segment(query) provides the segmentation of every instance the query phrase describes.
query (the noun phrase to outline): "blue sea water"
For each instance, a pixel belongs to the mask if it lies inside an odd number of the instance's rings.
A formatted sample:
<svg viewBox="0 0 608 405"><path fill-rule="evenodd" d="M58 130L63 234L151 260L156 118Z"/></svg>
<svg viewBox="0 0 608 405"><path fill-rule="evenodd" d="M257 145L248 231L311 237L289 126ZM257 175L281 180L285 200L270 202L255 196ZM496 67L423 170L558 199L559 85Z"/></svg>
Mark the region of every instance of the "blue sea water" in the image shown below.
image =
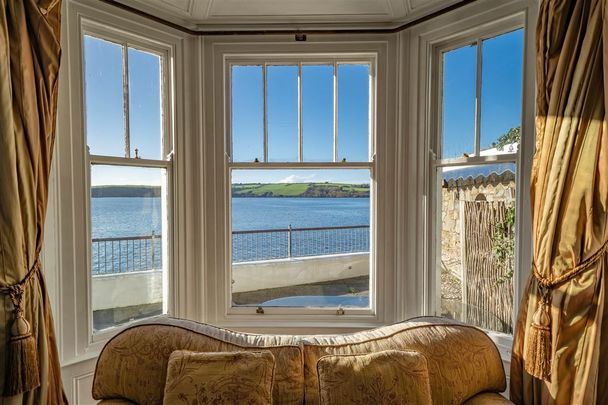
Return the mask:
<svg viewBox="0 0 608 405"><path fill-rule="evenodd" d="M248 230L286 228L290 225L295 228L306 227L327 227L353 225L369 225L370 207L369 198L234 198L232 206L232 227L234 231ZM93 198L91 210L92 216L92 238L141 236L161 233L162 219L160 198L134 198Z"/></svg>
<svg viewBox="0 0 608 405"><path fill-rule="evenodd" d="M370 211L369 198L234 198L232 205L232 231L286 228L290 225L295 228L310 227L327 227L357 225L369 225Z"/></svg>
<svg viewBox="0 0 608 405"><path fill-rule="evenodd" d="M94 273L110 273L160 268L162 245L158 236L162 234L162 214L160 198L125 197L121 198L93 198L91 207L93 244L92 259ZM369 198L234 198L232 206L232 231L264 230L294 228L317 228L342 226L369 225L370 211ZM287 232L261 233L233 236L233 258L235 262L281 258L289 256L289 241L291 240L292 256L305 256L365 251L369 249L369 231L366 227L350 230L324 231L294 231L289 238ZM156 234L156 239L132 240L133 237L145 237ZM107 241L102 238L128 238L124 240Z"/></svg>
<svg viewBox="0 0 608 405"><path fill-rule="evenodd" d="M146 198L138 197L127 197L123 198L91 198L92 234L92 238L126 237L150 235L153 233L157 235L161 234L162 230L162 222L161 203L160 198L150 197Z"/></svg>

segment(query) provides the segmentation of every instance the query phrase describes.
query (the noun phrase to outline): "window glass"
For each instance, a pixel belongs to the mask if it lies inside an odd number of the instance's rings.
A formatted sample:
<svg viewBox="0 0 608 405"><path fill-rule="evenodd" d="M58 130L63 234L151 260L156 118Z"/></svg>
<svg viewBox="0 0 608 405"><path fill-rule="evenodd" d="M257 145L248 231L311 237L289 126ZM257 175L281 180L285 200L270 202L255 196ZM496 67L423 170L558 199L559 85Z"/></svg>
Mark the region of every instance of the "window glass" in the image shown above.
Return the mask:
<svg viewBox="0 0 608 405"><path fill-rule="evenodd" d="M287 66L267 66L267 73L268 142L269 161L280 162L293 162L298 160L298 66L294 65Z"/></svg>
<svg viewBox="0 0 608 405"><path fill-rule="evenodd" d="M333 114L334 93L334 78L333 65L303 65L302 70L302 107L303 155L304 161L321 162L333 162L334 129Z"/></svg>
<svg viewBox="0 0 608 405"><path fill-rule="evenodd" d="M93 165L91 169L91 228L92 232L91 259L92 276L91 285L91 298L93 313L93 327L96 331L123 324L130 321L162 313L165 299L163 292L163 283L167 266L164 239L167 233L165 227L166 212L163 197L166 181L166 169Z"/></svg>
<svg viewBox="0 0 608 405"><path fill-rule="evenodd" d="M122 70L123 66L121 45L85 35L84 40L84 77L86 132L86 138L91 154L113 156L125 156L125 137Z"/></svg>
<svg viewBox="0 0 608 405"><path fill-rule="evenodd" d="M323 170L311 169L279 170L234 170L232 172L232 302L234 306L293 307L342 307L369 308L370 268L370 174L368 169Z"/></svg>
<svg viewBox="0 0 608 405"><path fill-rule="evenodd" d="M129 85L129 113L131 157L138 157L148 159L161 159L162 122L161 85L161 75L160 56L128 47Z"/></svg>
<svg viewBox="0 0 608 405"><path fill-rule="evenodd" d="M483 59L482 68L482 80L480 146L482 153L505 153L516 152L520 136L522 101L523 49L523 29L515 31L485 40L482 44Z"/></svg>
<svg viewBox="0 0 608 405"><path fill-rule="evenodd" d="M443 57L442 130L441 158L455 158L475 154L475 126L476 118L475 113L476 89L477 45L466 46L444 53Z"/></svg>
<svg viewBox="0 0 608 405"><path fill-rule="evenodd" d="M369 161L370 121L370 79L369 65L341 64L338 67L338 161L360 162Z"/></svg>
<svg viewBox="0 0 608 405"><path fill-rule="evenodd" d="M513 277L515 266L515 232L516 172L514 163L486 165L446 167L438 169L438 203L439 217L437 264L440 277L440 306L442 315L487 329L511 334L513 330Z"/></svg>
<svg viewBox="0 0 608 405"><path fill-rule="evenodd" d="M262 66L244 66L234 65L231 70L232 89L231 96L232 160L236 162L252 162L256 160L264 161L264 105L263 72Z"/></svg>

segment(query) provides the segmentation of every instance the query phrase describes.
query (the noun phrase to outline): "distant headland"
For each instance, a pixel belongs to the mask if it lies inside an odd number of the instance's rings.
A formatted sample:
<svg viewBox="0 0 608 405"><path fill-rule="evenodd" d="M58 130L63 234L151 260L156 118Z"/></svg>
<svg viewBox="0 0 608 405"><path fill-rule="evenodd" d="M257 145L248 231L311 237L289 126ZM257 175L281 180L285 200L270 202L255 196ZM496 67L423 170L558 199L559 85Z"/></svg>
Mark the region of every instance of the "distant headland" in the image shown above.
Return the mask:
<svg viewBox="0 0 608 405"><path fill-rule="evenodd" d="M232 185L232 196L236 198L242 197L317 198L369 198L370 188L369 184L325 183L240 183ZM119 186L108 185L104 186L93 186L90 194L94 198L161 197L161 188L157 186L131 185Z"/></svg>

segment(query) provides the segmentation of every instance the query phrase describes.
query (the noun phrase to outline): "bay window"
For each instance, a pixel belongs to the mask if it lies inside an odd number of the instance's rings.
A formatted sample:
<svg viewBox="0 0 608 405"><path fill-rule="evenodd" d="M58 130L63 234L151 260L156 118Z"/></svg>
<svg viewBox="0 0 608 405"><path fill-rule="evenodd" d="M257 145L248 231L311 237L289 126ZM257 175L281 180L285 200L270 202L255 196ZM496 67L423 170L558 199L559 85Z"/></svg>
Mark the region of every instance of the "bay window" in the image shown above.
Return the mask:
<svg viewBox="0 0 608 405"><path fill-rule="evenodd" d="M374 311L373 268L374 135L375 59L373 55L331 57L327 55L300 55L288 58L262 55L255 58L233 58L226 61L227 82L228 136L227 148L230 197L230 306L233 313L317 312L338 314Z"/></svg>
<svg viewBox="0 0 608 405"><path fill-rule="evenodd" d="M169 261L169 210L168 198L171 188L171 141L167 119L167 56L165 51L107 32L88 29L82 35L84 73L85 133L87 149L89 200L89 280L90 286L89 309L90 328L94 334L139 319L167 312L167 301Z"/></svg>
<svg viewBox="0 0 608 405"><path fill-rule="evenodd" d="M514 324L514 277L517 270L516 249L520 236L517 232L519 218L518 201L522 192L518 183L522 120L524 32L523 28L513 28L504 32L470 39L466 42L439 49L437 56L438 101L436 107L439 113L437 136L432 143L433 201L430 208L433 225L433 246L430 261L435 272L436 313L500 333L512 334Z"/></svg>

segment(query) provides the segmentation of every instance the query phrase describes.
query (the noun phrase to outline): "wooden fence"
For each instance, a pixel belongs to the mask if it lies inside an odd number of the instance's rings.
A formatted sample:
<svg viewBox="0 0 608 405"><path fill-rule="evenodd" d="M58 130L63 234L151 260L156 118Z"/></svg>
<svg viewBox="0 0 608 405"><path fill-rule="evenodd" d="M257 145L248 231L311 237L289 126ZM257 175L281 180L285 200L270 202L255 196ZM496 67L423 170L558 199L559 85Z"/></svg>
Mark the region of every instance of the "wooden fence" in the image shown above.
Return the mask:
<svg viewBox="0 0 608 405"><path fill-rule="evenodd" d="M496 254L496 233L502 231L497 228L497 224L504 223L510 206L503 201L463 201L463 229L462 236L463 270L463 321L483 328L512 334L513 282L512 277L508 276L514 265L513 254L502 257ZM507 230L512 233L512 228Z"/></svg>

